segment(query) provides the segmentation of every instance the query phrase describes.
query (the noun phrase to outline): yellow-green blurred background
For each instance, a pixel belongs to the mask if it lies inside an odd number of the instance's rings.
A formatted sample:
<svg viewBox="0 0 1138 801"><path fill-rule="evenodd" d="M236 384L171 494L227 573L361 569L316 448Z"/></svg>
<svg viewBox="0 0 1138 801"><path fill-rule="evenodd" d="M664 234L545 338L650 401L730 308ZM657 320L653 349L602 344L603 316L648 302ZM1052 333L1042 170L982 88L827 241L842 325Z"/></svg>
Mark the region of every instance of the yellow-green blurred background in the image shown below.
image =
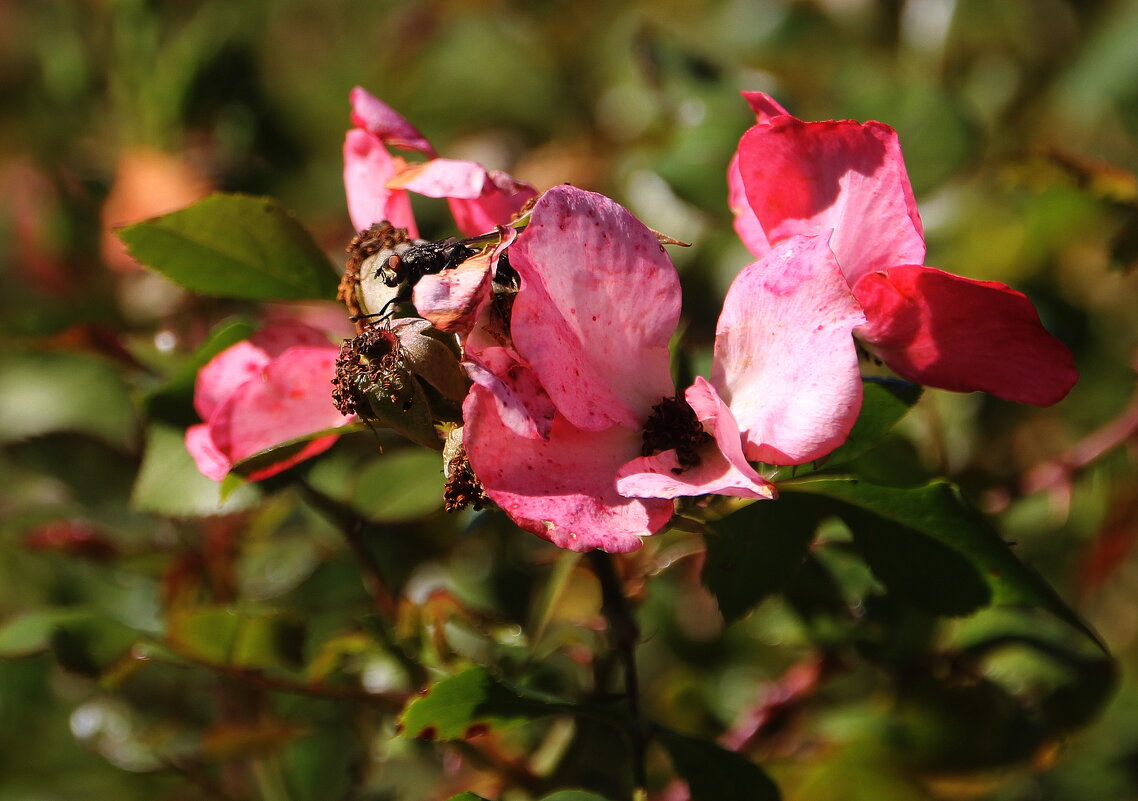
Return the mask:
<svg viewBox="0 0 1138 801"><path fill-rule="evenodd" d="M147 572L144 554L129 569L109 572L27 544L26 532L54 509L103 522L123 519L141 447L138 421L122 411L136 387L90 381L86 416L54 411L59 398L16 392L32 352L50 369L65 351L116 364L162 349L191 350L234 306L189 297L126 259L108 229L187 204L213 189L273 195L292 209L336 260L352 234L342 196L341 153L351 87L360 84L402 113L448 157L474 159L545 188L566 181L615 196L653 228L694 244L673 254L682 273L690 342L707 345L724 288L748 257L733 235L726 202L725 167L750 117L739 90L766 90L802 119L879 119L897 128L929 238L928 263L962 275L1009 283L1032 297L1048 327L1074 349L1083 378L1067 400L1050 409L1026 409L979 397L928 392L876 469L885 480L897 463L958 480L974 502L999 517L1006 536L1101 633L1123 665L1122 689L1104 714L1080 734L1014 766L914 784L865 767L888 761L887 743L859 752L830 745L783 774L792 799L978 798L1119 801L1138 797L1138 509L1132 403L1138 339L1138 7L1132 0L755 0L623 2L536 0L390 2L382 0L0 0L0 358L8 386L0 391L0 620L75 598L115 598L105 613L129 618L135 568ZM128 753L108 762L72 712L99 691L40 654L9 648L0 664L0 801L209 797L153 778L154 764ZM1031 468L1058 458L1105 426L1108 447L1047 490L1022 493ZM660 692L715 694L711 680L697 672L664 674ZM443 205L416 201L425 234L451 236Z"/></svg>

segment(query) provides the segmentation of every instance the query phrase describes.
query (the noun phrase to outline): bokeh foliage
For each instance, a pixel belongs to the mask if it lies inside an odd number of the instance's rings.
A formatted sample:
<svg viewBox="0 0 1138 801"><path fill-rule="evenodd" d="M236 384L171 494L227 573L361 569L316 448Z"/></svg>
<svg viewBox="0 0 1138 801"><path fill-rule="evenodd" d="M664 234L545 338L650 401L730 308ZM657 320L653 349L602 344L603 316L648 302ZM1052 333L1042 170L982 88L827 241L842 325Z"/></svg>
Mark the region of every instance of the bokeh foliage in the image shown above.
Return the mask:
<svg viewBox="0 0 1138 801"><path fill-rule="evenodd" d="M393 437L348 436L327 459L297 468L305 489L285 477L220 498L181 448L195 367L267 314L263 306L189 294L131 264L107 228L185 205L211 188L279 198L335 261L350 237L339 174L349 88L359 83L397 108L449 156L474 158L545 187L565 181L613 195L654 228L694 244L673 254L682 273L689 349L683 369L702 373L723 289L748 258L731 233L723 171L749 116L739 89L766 89L803 119L878 118L898 128L929 236L929 264L1023 289L1076 354L1083 379L1065 402L1045 410L929 390L881 444L849 456L860 476L908 488L945 475L1096 630L1118 660L1119 692L1098 712L1117 678L1094 648L1047 615L1000 607L945 621L920 604L921 584L897 557L897 530L861 526L857 513L826 515L819 542L796 573L722 616L701 580L702 537L670 531L624 565L645 636L640 655L646 712L673 729L650 754L653 775L711 757L681 734L735 737L793 799L1126 799L1138 794L1138 612L1138 486L1134 471L1135 355L1138 350L1138 4L1129 0L876 0L565 1L45 0L0 5L0 498L0 798L445 798L467 789L497 798L489 778L520 751L537 773L514 777L516 792L579 775L612 795L627 790L613 765L628 748L600 722L549 716L449 750L392 735L405 691L476 663L527 686L511 686L515 717L587 685L601 691L617 666L602 650L600 586L585 565L488 514L447 517L439 509L437 463ZM441 203L416 206L425 233L449 236ZM348 548L340 529L350 516L369 521L361 551ZM391 596L374 593L360 565L376 565ZM936 563L936 555L904 541L910 558ZM748 734L745 709L769 715Z"/></svg>

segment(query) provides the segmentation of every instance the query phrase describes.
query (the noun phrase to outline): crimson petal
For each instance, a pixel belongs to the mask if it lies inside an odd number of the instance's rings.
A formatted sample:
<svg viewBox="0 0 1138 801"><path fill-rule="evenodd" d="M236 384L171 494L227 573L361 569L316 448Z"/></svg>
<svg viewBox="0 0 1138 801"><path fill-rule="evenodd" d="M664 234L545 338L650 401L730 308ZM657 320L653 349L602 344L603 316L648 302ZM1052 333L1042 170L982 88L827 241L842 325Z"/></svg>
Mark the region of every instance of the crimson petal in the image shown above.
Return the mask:
<svg viewBox="0 0 1138 801"><path fill-rule="evenodd" d="M867 322L854 333L892 369L907 380L954 391L985 391L1006 400L1046 406L1063 399L1078 378L1069 348L1045 330L1033 305L1024 295L1000 283L968 279L925 266L907 265L865 275L854 287L854 293L866 312Z"/></svg>
<svg viewBox="0 0 1138 801"><path fill-rule="evenodd" d="M925 250L922 227L895 131L880 122L860 123L851 121L805 122L789 116L779 116L754 126L744 134L738 149L738 168L748 204L772 244L795 235L820 235L833 231L829 244L851 285L866 272L923 260Z"/></svg>

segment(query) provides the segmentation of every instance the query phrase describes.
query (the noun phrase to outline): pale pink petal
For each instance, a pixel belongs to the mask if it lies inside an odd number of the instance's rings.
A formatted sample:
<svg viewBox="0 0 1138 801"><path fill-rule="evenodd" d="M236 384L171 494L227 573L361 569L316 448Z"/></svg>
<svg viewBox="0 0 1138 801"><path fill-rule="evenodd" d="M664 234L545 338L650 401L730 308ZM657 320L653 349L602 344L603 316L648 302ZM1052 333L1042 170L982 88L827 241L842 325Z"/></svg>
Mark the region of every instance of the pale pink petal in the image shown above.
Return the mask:
<svg viewBox="0 0 1138 801"><path fill-rule="evenodd" d="M476 198L481 196L488 179L486 168L474 162L440 158L436 158L422 163L410 165L391 178L388 183L389 188L404 189L427 197L438 198Z"/></svg>
<svg viewBox="0 0 1138 801"><path fill-rule="evenodd" d="M331 389L338 349L330 345L320 348L303 346L290 348L265 367L258 379L247 382L217 408L208 421L210 437L220 452L235 463L266 449L304 436L348 423L352 418L341 415L332 402Z"/></svg>
<svg viewBox="0 0 1138 801"><path fill-rule="evenodd" d="M680 308L680 288L676 271L655 234L619 205L600 195L560 185L546 192L536 204L528 225L510 251L510 261L521 277L521 287L513 304L511 331L518 353L533 368L556 406L575 427L595 431L616 424L639 430L653 405L675 392L670 374L668 344L677 324Z"/></svg>
<svg viewBox="0 0 1138 801"><path fill-rule="evenodd" d="M851 121L805 123L787 115L750 128L739 145L739 170L748 203L772 244L795 235L823 235L831 231L830 246L851 285L865 273L901 264L922 262L925 250L922 228L895 130L876 122L861 124Z"/></svg>
<svg viewBox="0 0 1138 801"><path fill-rule="evenodd" d="M185 431L185 447L192 457L199 472L211 480L220 481L224 479L233 465L216 446L211 438L208 425L203 423L191 426Z"/></svg>
<svg viewBox="0 0 1138 801"><path fill-rule="evenodd" d="M402 149L421 152L430 157L436 156L434 149L422 134L404 118L390 107L358 85L351 90L349 97L352 107L351 118L352 124L372 134L388 145Z"/></svg>
<svg viewBox="0 0 1138 801"><path fill-rule="evenodd" d="M471 381L486 390L496 403L498 419L517 436L534 439L548 439L556 411L551 400L532 370L520 360L512 349L500 346L481 348L476 355L467 351L467 360L462 363Z"/></svg>
<svg viewBox="0 0 1138 801"><path fill-rule="evenodd" d="M518 437L497 415L497 406L484 389L475 386L464 405L464 442L472 468L490 497L517 525L566 549L581 551L599 549L615 553L639 549L642 539L664 527L674 513L671 500L625 498L618 493L614 482L617 468L640 449L641 434L618 426L592 433L576 429L558 414L548 440Z"/></svg>
<svg viewBox="0 0 1138 801"><path fill-rule="evenodd" d="M344 147L344 184L350 219L357 230L365 230L375 223L386 220L396 227L406 228L410 237L418 237L409 197L405 191L389 189L386 185L398 171L404 167L404 160L391 155L380 139L373 134L359 128L347 131Z"/></svg>
<svg viewBox="0 0 1138 801"><path fill-rule="evenodd" d="M789 112L768 94L755 91L742 91L741 94L756 115L757 122L764 124L776 117L789 115Z"/></svg>
<svg viewBox="0 0 1138 801"><path fill-rule="evenodd" d="M754 256L761 257L770 251L771 247L761 223L753 212L747 199L738 163L738 156L736 152L729 163L727 176L728 186L728 205L734 216L733 224L736 232L742 242Z"/></svg>
<svg viewBox="0 0 1138 801"><path fill-rule="evenodd" d="M466 260L453 269L423 276L415 286L413 292L413 304L420 315L431 322L438 330L449 333L466 334L475 326L481 308L491 297L493 272L501 255L517 236L517 230L511 227L499 227L499 241L494 248Z"/></svg>
<svg viewBox="0 0 1138 801"><path fill-rule="evenodd" d="M423 276L415 286L413 292L413 304L418 314L430 321L439 330L445 332L465 333L472 327L479 307L490 298L491 284L491 253L476 255L452 269Z"/></svg>
<svg viewBox="0 0 1138 801"><path fill-rule="evenodd" d="M509 224L527 203L538 195L537 191L530 185L499 171L490 171L482 196L469 200L450 198L448 202L457 227L465 236L476 236L492 230L497 226Z"/></svg>
<svg viewBox="0 0 1138 801"><path fill-rule="evenodd" d="M868 348L900 376L915 382L954 391L985 391L1007 400L1045 406L1063 399L1078 378L1073 358L1067 347L1043 328L1035 308L1024 295L1000 283L968 279L925 266L906 265L866 275L853 287L869 321L855 332Z"/></svg>
<svg viewBox="0 0 1138 801"><path fill-rule="evenodd" d="M530 185L499 171L489 171L475 162L437 158L402 170L387 183L390 188L403 189L429 197L447 199L457 226L464 236L473 237L492 231L496 226L507 225L528 201L537 196L536 190Z"/></svg>
<svg viewBox="0 0 1138 801"><path fill-rule="evenodd" d="M796 237L777 244L770 254L742 271L729 289L717 327L712 383L726 402L743 433L745 454L749 460L778 464L799 464L819 458L843 443L860 410L862 390L852 329L866 321L823 237Z"/></svg>
<svg viewBox="0 0 1138 801"><path fill-rule="evenodd" d="M230 396L242 385L260 375L261 370L271 361L271 357L261 348L247 340L238 343L221 352L199 370L194 390L194 408L203 420L208 420L220 403Z"/></svg>
<svg viewBox="0 0 1138 801"><path fill-rule="evenodd" d="M670 498L716 494L755 499L770 499L776 496L775 488L757 473L744 457L738 427L730 411L707 380L697 376L694 384L685 391L685 398L712 439L700 451L700 465L682 470L673 449L648 457L639 457L621 467L617 475L617 488L623 496L647 498Z"/></svg>

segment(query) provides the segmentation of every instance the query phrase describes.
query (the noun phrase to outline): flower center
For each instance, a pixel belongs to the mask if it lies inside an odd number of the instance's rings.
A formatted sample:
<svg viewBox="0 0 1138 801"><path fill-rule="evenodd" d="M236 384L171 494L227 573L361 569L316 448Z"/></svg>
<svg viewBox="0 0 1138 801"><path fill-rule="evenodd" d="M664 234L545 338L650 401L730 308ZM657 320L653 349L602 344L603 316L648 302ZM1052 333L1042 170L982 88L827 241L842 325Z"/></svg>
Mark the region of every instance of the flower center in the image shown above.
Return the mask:
<svg viewBox="0 0 1138 801"><path fill-rule="evenodd" d="M488 502L484 489L472 470L464 448L460 446L455 454L446 464L446 483L444 491L445 508L447 512L459 511L469 506L477 511L483 508Z"/></svg>
<svg viewBox="0 0 1138 801"><path fill-rule="evenodd" d="M388 327L376 324L353 338L344 341L337 359L333 395L333 400L338 410L345 415L356 414L366 418L374 417L368 401L368 393L377 391L386 395L394 404L404 391L406 368L402 348L396 334Z"/></svg>
<svg viewBox="0 0 1138 801"><path fill-rule="evenodd" d="M694 411L681 395L664 398L654 406L644 428L641 456L650 456L669 449L675 449L679 466L672 471L678 474L701 463L698 449L711 440L711 436L705 431Z"/></svg>

